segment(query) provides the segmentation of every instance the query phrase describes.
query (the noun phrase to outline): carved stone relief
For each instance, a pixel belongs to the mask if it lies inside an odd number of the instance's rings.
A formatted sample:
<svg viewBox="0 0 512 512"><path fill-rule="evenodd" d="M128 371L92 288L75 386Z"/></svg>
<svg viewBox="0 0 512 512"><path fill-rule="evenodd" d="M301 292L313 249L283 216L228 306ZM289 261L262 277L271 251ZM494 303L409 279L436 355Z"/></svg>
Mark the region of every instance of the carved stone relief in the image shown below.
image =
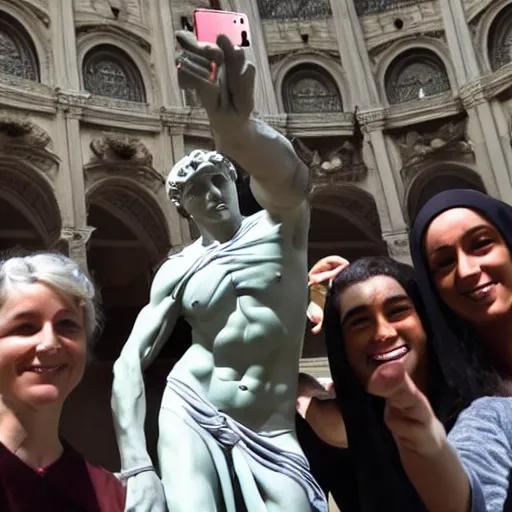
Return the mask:
<svg viewBox="0 0 512 512"><path fill-rule="evenodd" d="M33 123L31 121L0 112L0 151L12 158L17 158L28 163L50 176L49 177L54 178L59 166L59 158L47 149L47 147L51 141L50 136L44 130Z"/></svg>
<svg viewBox="0 0 512 512"><path fill-rule="evenodd" d="M466 134L466 120L460 121L451 121L444 124L435 126L431 125L418 126L416 130L407 131L398 136L397 143L402 161L401 175L404 183L409 184L423 163L430 159L445 159L449 154L450 160L467 157L474 158L473 147Z"/></svg>
<svg viewBox="0 0 512 512"><path fill-rule="evenodd" d="M360 16L375 14L401 9L402 8L424 3L431 0L354 0L357 14Z"/></svg>
<svg viewBox="0 0 512 512"><path fill-rule="evenodd" d="M333 150L320 152L317 150L310 150L299 138L294 138L292 142L296 151L299 156L310 169L311 184L314 191L316 187L328 184L358 182L362 181L367 177L368 170L362 158L361 152L357 149L355 143L348 139L341 142L340 146Z"/></svg>
<svg viewBox="0 0 512 512"><path fill-rule="evenodd" d="M147 148L139 139L122 134L110 133L105 133L102 137L94 139L90 145L93 156L85 168L86 184L87 188L93 183L105 177L118 176L127 177L141 183L156 193L164 184L164 178L152 165L153 157Z"/></svg>
<svg viewBox="0 0 512 512"><path fill-rule="evenodd" d="M258 5L261 19L292 20L307 20L327 18L332 16L332 12L329 0L258 0Z"/></svg>

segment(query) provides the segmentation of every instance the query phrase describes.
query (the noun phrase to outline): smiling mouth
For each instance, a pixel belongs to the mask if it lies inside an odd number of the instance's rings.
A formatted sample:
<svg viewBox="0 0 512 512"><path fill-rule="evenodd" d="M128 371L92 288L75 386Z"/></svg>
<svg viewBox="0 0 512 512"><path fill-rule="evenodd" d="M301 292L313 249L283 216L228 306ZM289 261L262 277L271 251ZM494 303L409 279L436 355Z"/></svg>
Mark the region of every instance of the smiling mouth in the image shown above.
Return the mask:
<svg viewBox="0 0 512 512"><path fill-rule="evenodd" d="M44 374L55 373L59 371L65 367L67 365L63 364L59 364L61 365L40 365L27 367L24 371L32 372L40 374Z"/></svg>
<svg viewBox="0 0 512 512"><path fill-rule="evenodd" d="M462 294L474 302L479 302L485 299L489 296L493 289L496 283L494 282L489 282L485 284L477 287L473 289L468 292Z"/></svg>
<svg viewBox="0 0 512 512"><path fill-rule="evenodd" d="M403 345L403 346L396 348L384 353L374 354L369 357L369 360L374 363L380 364L385 363L391 361L395 361L400 359L409 353L410 349L407 345Z"/></svg>

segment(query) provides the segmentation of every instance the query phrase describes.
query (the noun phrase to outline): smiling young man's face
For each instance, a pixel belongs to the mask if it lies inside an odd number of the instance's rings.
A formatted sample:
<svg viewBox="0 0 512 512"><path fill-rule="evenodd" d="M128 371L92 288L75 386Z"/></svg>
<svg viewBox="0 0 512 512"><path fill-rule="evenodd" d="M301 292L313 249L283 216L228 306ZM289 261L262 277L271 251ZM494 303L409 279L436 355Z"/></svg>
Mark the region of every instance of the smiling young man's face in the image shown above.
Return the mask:
<svg viewBox="0 0 512 512"><path fill-rule="evenodd" d="M350 286L339 295L340 317L346 352L349 363L359 379L365 387L376 368L390 361L403 360L406 370L413 379L420 368L426 364L426 333L412 301L398 281L388 276L373 276L367 280Z"/></svg>
<svg viewBox="0 0 512 512"><path fill-rule="evenodd" d="M475 211L465 208L454 208L444 212L434 219L427 230L425 238L425 248L429 267L440 297L455 313L475 326L490 325L495 321L502 319L512 313L512 262L510 250L495 226Z"/></svg>

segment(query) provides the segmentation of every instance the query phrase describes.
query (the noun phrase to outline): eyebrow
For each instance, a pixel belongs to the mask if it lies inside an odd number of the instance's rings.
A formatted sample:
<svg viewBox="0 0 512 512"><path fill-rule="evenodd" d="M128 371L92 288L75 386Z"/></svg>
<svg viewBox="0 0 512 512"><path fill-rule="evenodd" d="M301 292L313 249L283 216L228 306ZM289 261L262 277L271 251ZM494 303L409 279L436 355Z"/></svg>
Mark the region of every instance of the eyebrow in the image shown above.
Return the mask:
<svg viewBox="0 0 512 512"><path fill-rule="evenodd" d="M474 227L470 229L466 232L463 234L462 238L466 238L483 229L494 229L493 227L487 224L482 224ZM451 248L451 246L447 244L443 244L434 248L433 250L429 252L429 256L441 251Z"/></svg>
<svg viewBox="0 0 512 512"><path fill-rule="evenodd" d="M358 305L350 309L342 316L341 320L341 324L343 324L349 319L363 313L368 310L368 305ZM384 300L384 305L389 305L393 303L402 301L406 300L411 302L411 298L406 294L395 294L388 297Z"/></svg>

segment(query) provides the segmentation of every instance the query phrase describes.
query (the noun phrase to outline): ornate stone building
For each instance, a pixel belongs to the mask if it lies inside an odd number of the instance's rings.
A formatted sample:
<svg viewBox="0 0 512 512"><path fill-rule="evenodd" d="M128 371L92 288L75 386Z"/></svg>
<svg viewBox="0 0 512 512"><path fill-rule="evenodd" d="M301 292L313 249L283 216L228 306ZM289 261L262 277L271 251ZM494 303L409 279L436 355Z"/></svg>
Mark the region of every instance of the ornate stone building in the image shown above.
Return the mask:
<svg viewBox="0 0 512 512"><path fill-rule="evenodd" d="M177 214L164 194L164 178L170 167L190 149L213 146L207 120L193 94L184 94L178 87L174 65L175 51L174 30L191 26L195 7L245 11L250 20L257 70L256 109L268 122L292 139L298 151L310 167L313 186L310 261L334 252L352 259L364 254L387 254L408 261L407 228L420 207L434 192L451 187L471 187L512 203L510 124L512 109L512 0L73 0L0 0L0 247L58 248L76 258L98 283L105 312L105 332L94 349L95 362L83 389L109 389L111 366L141 306L146 303L153 271L170 250L175 252L191 241L195 230ZM68 428L72 433L78 410L87 420L92 435L112 437L112 427L105 427L109 396L90 398L94 394L84 392L69 406ZM173 341L147 379L160 389L171 362L186 346L187 325L180 325ZM323 341L306 336L304 366L313 373L325 372ZM85 447L97 460L108 459L104 442L95 447Z"/></svg>

